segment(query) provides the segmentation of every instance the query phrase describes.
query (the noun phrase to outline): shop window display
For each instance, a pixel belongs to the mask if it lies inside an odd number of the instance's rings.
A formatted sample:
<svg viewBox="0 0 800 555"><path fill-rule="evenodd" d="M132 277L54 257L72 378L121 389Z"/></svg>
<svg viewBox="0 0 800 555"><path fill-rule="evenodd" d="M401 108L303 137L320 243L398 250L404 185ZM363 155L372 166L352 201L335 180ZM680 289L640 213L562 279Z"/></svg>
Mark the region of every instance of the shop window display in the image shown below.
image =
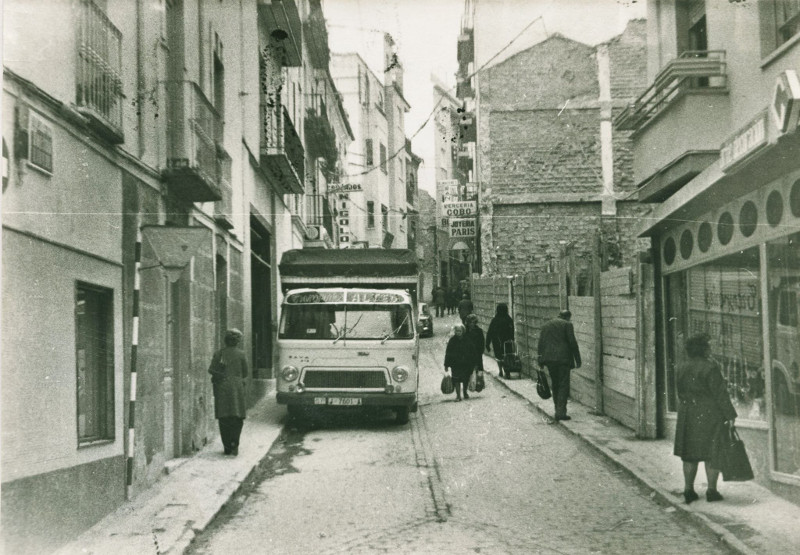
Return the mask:
<svg viewBox="0 0 800 555"><path fill-rule="evenodd" d="M767 243L767 262L770 322L770 359L772 363L772 375L774 467L776 471L787 474L800 475L800 232L787 237Z"/></svg>
<svg viewBox="0 0 800 555"><path fill-rule="evenodd" d="M668 355L667 389L669 410L677 411L677 399L674 385L676 368L685 358L684 345L686 337L703 331L711 336L712 357L721 365L730 396L740 418L750 420L765 420L765 376L763 368L763 350L758 248L754 247L668 276L666 282L668 319L667 323Z"/></svg>

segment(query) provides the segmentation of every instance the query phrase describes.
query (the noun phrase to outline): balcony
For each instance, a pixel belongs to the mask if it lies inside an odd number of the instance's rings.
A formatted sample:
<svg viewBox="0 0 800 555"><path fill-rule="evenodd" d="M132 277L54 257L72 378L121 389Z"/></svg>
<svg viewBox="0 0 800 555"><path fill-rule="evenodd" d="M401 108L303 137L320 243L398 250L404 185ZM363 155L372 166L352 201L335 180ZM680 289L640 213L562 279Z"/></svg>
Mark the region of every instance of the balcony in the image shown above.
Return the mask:
<svg viewBox="0 0 800 555"><path fill-rule="evenodd" d="M103 138L113 144L124 143L124 134L122 126L122 109L123 95L121 75L121 48L122 34L111 22L103 11L91 0L80 0L78 16L76 95L77 110L87 117L90 127Z"/></svg>
<svg viewBox="0 0 800 555"><path fill-rule="evenodd" d="M279 105L274 107L262 103L261 110L262 131L261 136L261 165L271 172L283 194L304 194L304 167L305 151L299 136L285 107Z"/></svg>
<svg viewBox="0 0 800 555"><path fill-rule="evenodd" d="M222 135L222 119L196 83L188 81L170 81L163 83L163 92L166 100L167 114L167 154L166 167L162 173L171 194L189 202L201 202L218 201L222 199L219 181L219 166L216 139Z"/></svg>
<svg viewBox="0 0 800 555"><path fill-rule="evenodd" d="M290 67L298 67L302 65L302 24L296 0L258 0L258 16L259 22L274 45L281 47L285 55L283 65Z"/></svg>
<svg viewBox="0 0 800 555"><path fill-rule="evenodd" d="M474 60L474 36L473 29L464 29L458 38L457 51L457 59L459 63L470 62Z"/></svg>
<svg viewBox="0 0 800 555"><path fill-rule="evenodd" d="M657 76L649 88L614 119L614 127L619 130L632 132L633 144L633 178L639 190L639 201L644 202L660 202L671 195L716 159L719 146L729 133L731 103L728 92L725 53L718 51L685 53L669 63Z"/></svg>
<svg viewBox="0 0 800 555"><path fill-rule="evenodd" d="M687 51L676 59L669 62L659 73L650 87L631 105L626 108L615 119L614 124L616 129L638 131L684 96L693 93L728 93L725 56L725 51Z"/></svg>
<svg viewBox="0 0 800 555"><path fill-rule="evenodd" d="M214 210L214 219L219 226L224 229L229 230L234 228L231 177L231 158L225 150L219 145L217 145L217 157L219 184L221 199L215 203Z"/></svg>

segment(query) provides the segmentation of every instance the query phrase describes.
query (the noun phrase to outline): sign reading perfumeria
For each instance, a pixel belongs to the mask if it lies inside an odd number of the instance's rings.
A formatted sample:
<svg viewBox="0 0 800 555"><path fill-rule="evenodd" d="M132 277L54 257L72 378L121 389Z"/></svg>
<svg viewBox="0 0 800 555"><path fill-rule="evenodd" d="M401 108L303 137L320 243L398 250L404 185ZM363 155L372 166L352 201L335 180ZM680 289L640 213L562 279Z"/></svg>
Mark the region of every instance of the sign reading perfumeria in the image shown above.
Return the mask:
<svg viewBox="0 0 800 555"><path fill-rule="evenodd" d="M723 143L720 149L720 167L723 172L763 147L767 144L767 113L765 110L753 120L745 126L737 131L734 135Z"/></svg>
<svg viewBox="0 0 800 555"><path fill-rule="evenodd" d="M476 237L476 232L477 222L476 218L451 218L449 221L450 237L458 237L462 238L467 237Z"/></svg>
<svg viewBox="0 0 800 555"><path fill-rule="evenodd" d="M343 184L338 184L329 186L328 191L330 193L344 193L361 192L363 191L361 183L345 183Z"/></svg>

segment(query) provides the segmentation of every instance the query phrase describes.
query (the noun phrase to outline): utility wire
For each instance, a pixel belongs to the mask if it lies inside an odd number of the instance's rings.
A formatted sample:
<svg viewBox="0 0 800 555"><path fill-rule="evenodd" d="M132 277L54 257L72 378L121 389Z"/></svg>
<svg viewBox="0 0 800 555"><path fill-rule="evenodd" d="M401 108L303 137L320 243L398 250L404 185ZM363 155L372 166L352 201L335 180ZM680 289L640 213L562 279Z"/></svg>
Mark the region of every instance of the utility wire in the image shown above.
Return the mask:
<svg viewBox="0 0 800 555"><path fill-rule="evenodd" d="M543 16L540 15L532 20L517 34L480 67L464 78L467 81L482 71L498 57L509 48L530 28L538 21L542 21L544 27ZM445 97L441 95L433 109L416 131L408 138L410 140L415 138L424 128L435 114ZM362 172L343 176L344 179L366 175L378 169L377 166ZM387 163L395 158L405 151L405 146L394 153L386 159ZM446 91L449 93L455 92L455 88L451 87ZM549 38L549 35L545 29L545 36Z"/></svg>

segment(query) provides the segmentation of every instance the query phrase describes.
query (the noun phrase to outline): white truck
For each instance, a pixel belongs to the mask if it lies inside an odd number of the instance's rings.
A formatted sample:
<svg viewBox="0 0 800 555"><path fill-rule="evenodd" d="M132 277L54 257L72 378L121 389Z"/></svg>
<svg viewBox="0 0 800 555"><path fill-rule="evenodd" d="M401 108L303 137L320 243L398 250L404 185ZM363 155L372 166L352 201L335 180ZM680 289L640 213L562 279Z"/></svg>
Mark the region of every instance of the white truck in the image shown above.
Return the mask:
<svg viewBox="0 0 800 555"><path fill-rule="evenodd" d="M419 275L415 253L408 250L394 249L303 249L284 252L279 267L283 297L278 339L277 403L286 405L291 416L300 416L307 407L341 408L358 407L384 407L394 410L398 424L405 424L418 405L418 334L415 328Z"/></svg>

